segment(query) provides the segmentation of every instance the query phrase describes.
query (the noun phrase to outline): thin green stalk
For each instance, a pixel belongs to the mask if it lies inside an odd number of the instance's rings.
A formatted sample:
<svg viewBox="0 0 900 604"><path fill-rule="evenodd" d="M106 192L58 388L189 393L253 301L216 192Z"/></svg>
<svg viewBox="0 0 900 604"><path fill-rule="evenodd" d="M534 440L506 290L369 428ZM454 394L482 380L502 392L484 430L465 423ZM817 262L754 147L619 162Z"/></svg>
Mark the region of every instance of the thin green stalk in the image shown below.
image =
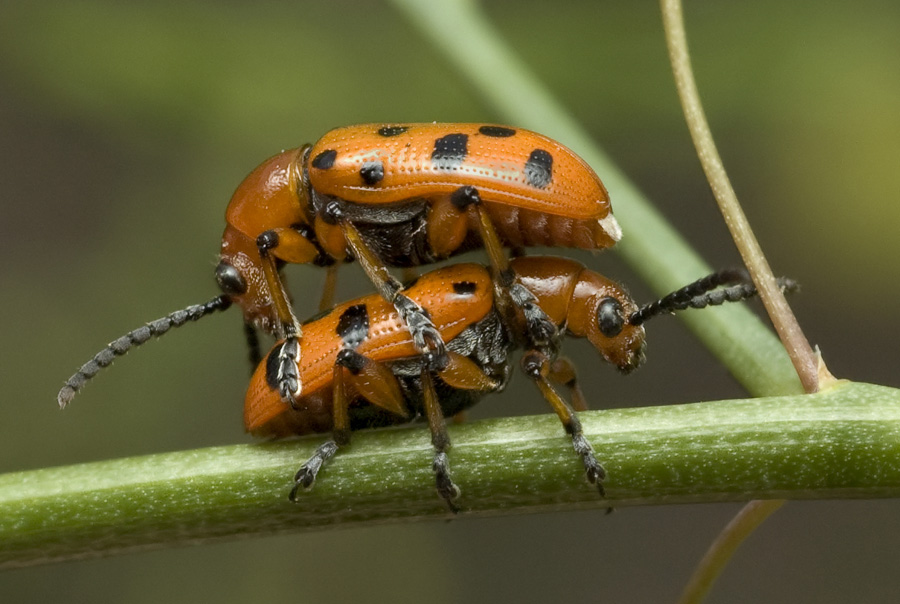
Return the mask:
<svg viewBox="0 0 900 604"><path fill-rule="evenodd" d="M598 507L733 501L772 498L810 499L900 497L900 398L894 389L846 382L818 394L582 413L583 429L609 472L606 501L583 478L583 468L554 416L503 418L450 427L452 474L462 489L460 517ZM352 446L327 465L314 488L293 505L287 498L294 471L322 440L308 438L293 442L221 447L0 475L0 567L13 567L233 537L431 518L452 518L434 491L428 430L421 427L357 432Z"/></svg>

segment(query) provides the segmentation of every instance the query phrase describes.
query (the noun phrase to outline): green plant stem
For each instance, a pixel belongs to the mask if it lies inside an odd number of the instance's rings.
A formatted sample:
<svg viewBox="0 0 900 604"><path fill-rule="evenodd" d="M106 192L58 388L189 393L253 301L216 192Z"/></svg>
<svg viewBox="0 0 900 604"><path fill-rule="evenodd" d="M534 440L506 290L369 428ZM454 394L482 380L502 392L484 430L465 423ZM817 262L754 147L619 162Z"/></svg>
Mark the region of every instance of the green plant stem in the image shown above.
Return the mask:
<svg viewBox="0 0 900 604"><path fill-rule="evenodd" d="M466 0L448 0L437 3L424 0L392 0L393 4L436 45L501 116L510 123L539 131L555 138L580 154L598 173L609 190L615 213L626 235L615 248L635 271L661 296L711 271L681 236L669 226L628 178L596 145L577 123L503 42L503 36L491 27L476 3ZM682 313L679 317L753 395L791 394L803 391L787 355L777 338L747 309L739 304L695 313Z"/></svg>
<svg viewBox="0 0 900 604"><path fill-rule="evenodd" d="M900 493L900 397L895 389L846 382L815 395L765 398L582 413L584 430L610 474L605 501L583 478L583 468L554 416L494 419L450 427L452 474L462 489L461 516L568 509L785 498L800 499L897 497ZM322 439L214 448L0 475L0 567L13 567L191 542L205 542L236 535L252 536L333 526L366 525L429 518L452 518L434 491L428 431L423 426L355 433L353 445L330 462L314 487L293 504L287 499L293 473Z"/></svg>
<svg viewBox="0 0 900 604"><path fill-rule="evenodd" d="M585 413L581 415L585 433L610 473L607 501L581 479L582 469L555 417L504 418L451 427L453 476L462 488L462 516L562 509L779 498L892 497L900 496L900 396L897 391L877 386L843 383L818 394ZM427 430L416 427L354 434L354 443L323 470L318 484L294 505L287 501L291 475L322 439L208 449L0 475L0 565L10 567L232 537L431 518L450 518L432 487L431 450ZM611 192L626 239L617 247L629 263L661 294L710 271L537 83L469 2L394 0L448 55L509 121L544 132L575 148L600 173ZM745 308L734 306L681 316L749 390L756 395L800 393L799 383L778 341Z"/></svg>

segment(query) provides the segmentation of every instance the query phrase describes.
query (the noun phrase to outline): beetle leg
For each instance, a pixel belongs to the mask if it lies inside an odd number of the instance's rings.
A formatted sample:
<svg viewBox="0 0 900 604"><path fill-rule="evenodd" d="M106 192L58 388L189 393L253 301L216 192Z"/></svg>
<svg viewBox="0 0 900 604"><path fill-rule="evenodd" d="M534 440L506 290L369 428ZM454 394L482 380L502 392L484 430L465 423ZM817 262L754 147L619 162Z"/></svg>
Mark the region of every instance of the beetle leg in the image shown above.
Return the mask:
<svg viewBox="0 0 900 604"><path fill-rule="evenodd" d="M244 332L249 354L249 358L251 366L251 375L261 361L262 357L259 342L258 333L254 325L250 322L244 322Z"/></svg>
<svg viewBox="0 0 900 604"><path fill-rule="evenodd" d="M522 291L518 295L513 291L514 283L514 274L509 264L509 260L493 223L481 199L480 194L476 188L472 186L459 187L451 196L451 200L459 208L470 208L476 215L475 224L490 262L495 293L495 303L504 317L511 318L514 314L514 308L520 308L525 312L527 320L529 309L524 306L528 302L532 302L534 307L537 306L535 297L523 287L519 286Z"/></svg>
<svg viewBox="0 0 900 604"><path fill-rule="evenodd" d="M348 374L346 378L348 382L362 398L372 404L402 417L409 417L410 413L407 407L397 378L391 370L385 364L374 361L349 348L345 348L338 354L336 362L347 369Z"/></svg>
<svg viewBox="0 0 900 604"><path fill-rule="evenodd" d="M509 268L509 263L495 228L483 205L480 194L475 186L463 186L452 193L450 197L452 204L461 210L465 210L471 207L477 215L476 226L485 249L488 254L491 265L497 276Z"/></svg>
<svg viewBox="0 0 900 604"><path fill-rule="evenodd" d="M299 338L303 335L300 323L294 314L285 288L279 274L276 259L298 263L310 262L318 256L318 249L293 228L279 228L263 232L257 239L257 245L266 282L271 297L276 320L275 325L276 336L285 339L285 345L281 348L278 359L279 367L279 392L282 400L291 404L295 409L302 390L302 383L295 366L299 357ZM297 355L292 357L288 353L292 351Z"/></svg>
<svg viewBox="0 0 900 604"><path fill-rule="evenodd" d="M449 350L448 354L449 360L448 367L437 373L445 383L453 388L483 392L489 392L496 391L501 385L503 381L490 378L477 364L467 357ZM453 424L461 424L466 422L466 411L459 411L453 417Z"/></svg>
<svg viewBox="0 0 900 604"><path fill-rule="evenodd" d="M578 383L576 368L570 359L564 357L560 357L553 362L549 368L548 379L549 379L568 388L571 394L572 406L577 411L585 411L589 409L586 399Z"/></svg>
<svg viewBox="0 0 900 604"><path fill-rule="evenodd" d="M295 501L300 488L310 488L314 483L318 473L324 464L333 457L341 446L347 446L350 442L349 403L346 393L344 374L345 367L338 360L333 367L333 403L332 407L333 419L333 431L332 438L318 447L314 453L301 467L295 476L295 483L289 495L290 501Z"/></svg>
<svg viewBox="0 0 900 604"><path fill-rule="evenodd" d="M465 390L471 390L485 392L494 391L499 387L501 382L490 378L474 361L458 353L450 351L448 354L449 362L446 368L438 373L443 381L453 388Z"/></svg>
<svg viewBox="0 0 900 604"><path fill-rule="evenodd" d="M435 477L438 494L444 499L450 510L454 513L459 513L459 508L454 501L460 495L460 490L452 480L450 473L449 460L446 450L450 447L450 439L446 429L446 425L431 375L427 368L423 368L421 375L425 412L432 436L432 442L435 453L432 466Z"/></svg>
<svg viewBox="0 0 900 604"><path fill-rule="evenodd" d="M574 450L582 459L588 481L596 485L601 496L605 496L603 481L606 476L606 472L600 463L596 460L592 447L583 434L581 423L574 411L556 391L548 380L548 376L551 372L549 359L542 353L536 350L532 350L525 353L522 359L522 366L526 374L533 380L545 398L557 414L562 423L565 430L571 437Z"/></svg>
<svg viewBox="0 0 900 604"><path fill-rule="evenodd" d="M326 276L321 299L319 305L319 311L322 312L331 308L334 304L334 300L336 285L338 264L332 264L326 267Z"/></svg>
<svg viewBox="0 0 900 604"><path fill-rule="evenodd" d="M534 294L521 284L512 283L512 275L509 271L510 284L507 290L512 303L521 310L525 320L524 331L528 341L528 346L544 351L550 356L554 356L559 349L560 330L541 307L538 300Z"/></svg>
<svg viewBox="0 0 900 604"><path fill-rule="evenodd" d="M429 370L442 370L448 362L444 343L440 333L432 322L426 310L402 293L402 284L391 274L386 266L373 252L357 229L349 221L339 221L347 243L353 254L382 297L394 305L400 317L410 332L416 349L423 357Z"/></svg>

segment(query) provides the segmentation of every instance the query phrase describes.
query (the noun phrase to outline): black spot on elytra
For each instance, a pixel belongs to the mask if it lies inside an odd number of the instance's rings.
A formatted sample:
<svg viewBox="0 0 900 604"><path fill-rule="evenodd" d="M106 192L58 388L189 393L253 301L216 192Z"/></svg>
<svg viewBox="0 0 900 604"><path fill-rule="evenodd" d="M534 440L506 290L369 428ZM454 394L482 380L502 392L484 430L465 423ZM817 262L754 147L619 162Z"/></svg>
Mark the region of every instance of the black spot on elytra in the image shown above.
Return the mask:
<svg viewBox="0 0 900 604"><path fill-rule="evenodd" d="M277 392L279 389L278 377L279 365L279 356L284 344L283 342L273 348L268 355L266 359L266 367L265 374L266 382L270 389Z"/></svg>
<svg viewBox="0 0 900 604"><path fill-rule="evenodd" d="M541 189L546 188L550 183L552 179L552 172L553 156L548 152L541 149L535 149L530 155L525 165L524 170L525 178L530 185Z"/></svg>
<svg viewBox="0 0 900 604"><path fill-rule="evenodd" d="M368 335L369 323L369 318L367 308L365 304L357 304L347 308L340 316L336 330L337 335L341 337L346 347L350 348L354 348L360 344Z"/></svg>
<svg viewBox="0 0 900 604"><path fill-rule="evenodd" d="M431 158L433 166L439 169L454 169L459 167L464 161L467 155L467 145L468 135L461 133L453 133L437 139L435 142Z"/></svg>
<svg viewBox="0 0 900 604"><path fill-rule="evenodd" d="M347 348L343 348L338 354L336 358L336 364L344 367L349 370L352 374L356 375L360 373L365 366L366 358L354 350Z"/></svg>
<svg viewBox="0 0 900 604"><path fill-rule="evenodd" d="M450 199L452 204L459 209L464 209L473 204L477 204L481 202L480 194L474 186L468 185L456 189L451 195Z"/></svg>
<svg viewBox="0 0 900 604"><path fill-rule="evenodd" d="M323 170L330 169L334 164L337 155L337 151L333 149L329 149L318 154L311 162L312 167Z"/></svg>
<svg viewBox="0 0 900 604"><path fill-rule="evenodd" d="M405 132L409 129L405 126L382 126L377 132L377 134L383 137L391 137L396 136Z"/></svg>
<svg viewBox="0 0 900 604"><path fill-rule="evenodd" d="M507 127L486 125L479 128L479 133L489 137L504 138L515 136L516 131Z"/></svg>
<svg viewBox="0 0 900 604"><path fill-rule="evenodd" d="M374 185L381 181L384 177L384 168L383 163L379 160L370 160L365 162L364 162L359 172L362 179L367 185Z"/></svg>
<svg viewBox="0 0 900 604"><path fill-rule="evenodd" d="M453 290L455 294L463 296L470 296L474 294L477 290L477 286L474 282L466 281L459 282L452 283Z"/></svg>

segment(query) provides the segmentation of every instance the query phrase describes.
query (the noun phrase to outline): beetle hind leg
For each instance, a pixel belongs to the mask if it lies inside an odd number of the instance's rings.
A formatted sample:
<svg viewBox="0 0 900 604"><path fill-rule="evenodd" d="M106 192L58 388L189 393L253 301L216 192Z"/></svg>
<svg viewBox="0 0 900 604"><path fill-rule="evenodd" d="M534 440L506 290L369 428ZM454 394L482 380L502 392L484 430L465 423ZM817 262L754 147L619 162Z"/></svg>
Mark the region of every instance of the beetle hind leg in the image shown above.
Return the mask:
<svg viewBox="0 0 900 604"><path fill-rule="evenodd" d="M451 444L431 373L425 368L421 374L425 413L431 432L434 451L432 470L435 476L436 491L455 515L460 510L455 501L460 496L460 489L452 480L447 452Z"/></svg>

